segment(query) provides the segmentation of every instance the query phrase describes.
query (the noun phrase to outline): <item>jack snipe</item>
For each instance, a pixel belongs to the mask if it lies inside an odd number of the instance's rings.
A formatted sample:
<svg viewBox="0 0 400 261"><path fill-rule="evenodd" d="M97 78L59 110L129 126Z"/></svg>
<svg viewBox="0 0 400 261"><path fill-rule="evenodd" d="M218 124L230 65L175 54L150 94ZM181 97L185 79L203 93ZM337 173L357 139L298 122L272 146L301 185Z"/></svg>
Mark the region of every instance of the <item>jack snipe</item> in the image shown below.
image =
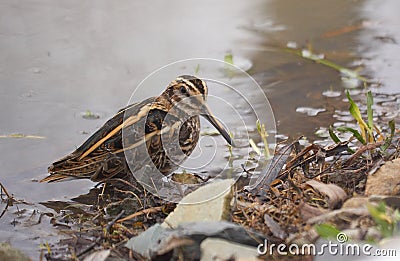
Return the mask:
<svg viewBox="0 0 400 261"><path fill-rule="evenodd" d="M131 166L143 167L144 162L143 158L147 157L162 174L167 175L177 169L179 163L192 153L199 139L200 127L199 115L203 116L219 131L229 144L233 146L233 141L220 122L213 116L206 103L208 89L204 81L193 76L184 75L179 77L172 81L160 96L149 98L141 102L130 105L122 109L77 149L69 155L53 163L48 169L50 175L40 182L50 182L61 181L73 178L88 178L98 183L114 177L122 177L136 170Z"/></svg>

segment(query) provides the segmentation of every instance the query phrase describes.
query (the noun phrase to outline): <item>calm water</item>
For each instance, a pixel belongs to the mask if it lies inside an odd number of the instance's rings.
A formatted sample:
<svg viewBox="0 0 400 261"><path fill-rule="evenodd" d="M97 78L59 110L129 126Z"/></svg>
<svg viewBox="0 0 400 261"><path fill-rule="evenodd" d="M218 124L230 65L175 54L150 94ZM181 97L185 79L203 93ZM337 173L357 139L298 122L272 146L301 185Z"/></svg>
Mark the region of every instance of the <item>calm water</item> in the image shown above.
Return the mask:
<svg viewBox="0 0 400 261"><path fill-rule="evenodd" d="M34 1L11 1L1 0L0 5L0 135L18 133L43 136L45 139L32 139L0 138L0 181L18 198L33 203L52 200L66 200L86 192L94 184L89 181L77 181L55 184L40 184L33 181L44 177L49 164L75 149L120 108L126 105L136 86L149 74L160 67L177 60L200 57L223 60L227 53L233 54L234 63L247 68L261 86L272 106L277 122L278 133L294 137L304 134L313 139L316 128L333 123L332 112L348 106L342 102L343 96L329 99L321 94L330 89L343 92L343 83L336 71L280 50L290 41L296 42L299 47L311 46L315 52L325 54L327 58L341 65L355 69L360 65L364 65L364 72L382 82L379 92L399 92L398 79L400 28L396 12L400 7L399 1L322 1L318 0L296 1L167 1L154 1L151 5L136 1L120 1L116 3L109 1L76 1L58 2L42 0ZM36 258L39 243L57 240L57 231L52 231L46 220L38 225L26 227L23 223L10 224L16 217L12 209L2 219L0 225L0 240L10 242ZM172 75L163 83L135 92L134 100L139 101L146 97L158 95L176 75ZM299 107L322 108L326 111L313 118L295 111ZM214 103L214 110L221 119L230 118L230 113ZM88 120L81 117L88 110L100 115L100 119ZM263 109L262 99L253 96L252 105ZM239 88L250 93L254 91L243 82ZM39 208L43 211L51 211L35 205L34 207L20 206L29 210ZM235 128L235 121L228 121L230 128ZM344 33L343 28L359 27ZM194 72L195 68L187 68L189 74ZM223 92L214 95L224 96Z"/></svg>

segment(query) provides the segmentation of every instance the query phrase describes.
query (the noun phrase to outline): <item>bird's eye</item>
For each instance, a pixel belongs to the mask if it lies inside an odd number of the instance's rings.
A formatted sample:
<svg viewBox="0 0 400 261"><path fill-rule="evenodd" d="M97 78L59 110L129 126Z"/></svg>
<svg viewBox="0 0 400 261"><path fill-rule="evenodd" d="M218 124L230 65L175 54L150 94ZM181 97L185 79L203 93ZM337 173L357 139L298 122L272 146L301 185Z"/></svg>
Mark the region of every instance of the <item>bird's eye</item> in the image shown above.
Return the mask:
<svg viewBox="0 0 400 261"><path fill-rule="evenodd" d="M187 93L187 89L183 86L180 88L180 92L183 94L186 94Z"/></svg>

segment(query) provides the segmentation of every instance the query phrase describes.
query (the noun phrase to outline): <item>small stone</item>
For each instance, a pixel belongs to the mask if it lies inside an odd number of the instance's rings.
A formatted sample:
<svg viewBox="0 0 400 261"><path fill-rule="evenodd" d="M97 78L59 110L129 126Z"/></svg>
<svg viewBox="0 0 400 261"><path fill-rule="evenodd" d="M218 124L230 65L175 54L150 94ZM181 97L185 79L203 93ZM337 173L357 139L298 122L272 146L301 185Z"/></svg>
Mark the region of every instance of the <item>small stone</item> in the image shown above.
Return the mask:
<svg viewBox="0 0 400 261"><path fill-rule="evenodd" d="M202 253L200 261L211 260L244 260L248 261L253 260L259 260L258 255L257 248L229 242L225 240L220 239L206 238L201 244L201 251Z"/></svg>
<svg viewBox="0 0 400 261"><path fill-rule="evenodd" d="M364 197L352 197L354 198L350 198L344 202L342 208L355 208L366 207L366 205L369 201L369 199Z"/></svg>
<svg viewBox="0 0 400 261"><path fill-rule="evenodd" d="M366 188L365 195L369 196L372 195L400 195L400 174L399 176L400 168L400 159L394 159L396 160L386 162L381 168L372 175L368 176L366 184Z"/></svg>

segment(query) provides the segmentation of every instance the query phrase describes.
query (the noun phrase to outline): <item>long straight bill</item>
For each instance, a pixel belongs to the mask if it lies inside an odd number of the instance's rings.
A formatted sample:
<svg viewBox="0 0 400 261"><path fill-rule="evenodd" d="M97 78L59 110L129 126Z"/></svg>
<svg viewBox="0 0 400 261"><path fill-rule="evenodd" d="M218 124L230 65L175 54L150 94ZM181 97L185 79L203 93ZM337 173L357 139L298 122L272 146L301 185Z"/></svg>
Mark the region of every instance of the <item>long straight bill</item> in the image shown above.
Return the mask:
<svg viewBox="0 0 400 261"><path fill-rule="evenodd" d="M203 105L203 111L201 115L209 121L219 132L224 138L231 146L235 147L235 144L233 140L227 131L223 126L211 112L207 105Z"/></svg>

